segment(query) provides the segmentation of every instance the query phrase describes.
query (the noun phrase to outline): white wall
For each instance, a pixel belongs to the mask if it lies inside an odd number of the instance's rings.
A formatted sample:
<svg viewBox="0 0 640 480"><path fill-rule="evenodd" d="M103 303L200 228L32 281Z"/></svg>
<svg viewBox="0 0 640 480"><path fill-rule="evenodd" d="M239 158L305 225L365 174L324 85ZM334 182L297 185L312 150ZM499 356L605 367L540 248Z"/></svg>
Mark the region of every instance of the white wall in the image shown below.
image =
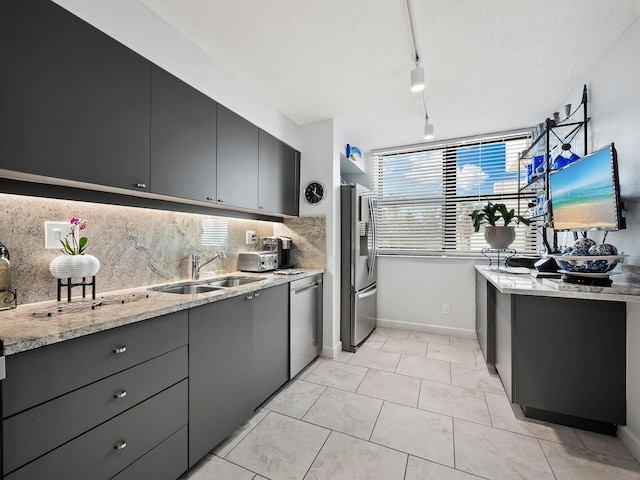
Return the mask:
<svg viewBox="0 0 640 480"><path fill-rule="evenodd" d="M323 356L334 357L340 349L339 340L340 257L339 244L336 240L339 235L339 217L335 213L339 206L339 197L335 183L336 171L334 156L334 120L329 120L306 125L301 127L303 151L305 160L302 166L300 179L301 191L309 181L320 181L328 191L326 199L317 205L310 205L301 199L300 208L300 216L326 216L326 269L324 277L323 294Z"/></svg>
<svg viewBox="0 0 640 480"><path fill-rule="evenodd" d="M566 103L575 102L580 98L583 83L588 85L589 101L589 114L592 120L589 125L590 151L599 148L614 141L618 154L621 195L626 207L627 229L609 234L607 240L629 255L626 263L640 265L640 167L640 90L637 85L640 74L640 57L637 52L640 41L640 18L633 23L595 66L585 79L567 99ZM636 304L627 304L627 427L619 427L620 438L639 460L640 457L640 306Z"/></svg>
<svg viewBox="0 0 640 480"><path fill-rule="evenodd" d="M434 257L387 257L378 257L378 325L449 335L475 338L475 274L474 265L477 260ZM443 314L443 304L449 304L449 314Z"/></svg>

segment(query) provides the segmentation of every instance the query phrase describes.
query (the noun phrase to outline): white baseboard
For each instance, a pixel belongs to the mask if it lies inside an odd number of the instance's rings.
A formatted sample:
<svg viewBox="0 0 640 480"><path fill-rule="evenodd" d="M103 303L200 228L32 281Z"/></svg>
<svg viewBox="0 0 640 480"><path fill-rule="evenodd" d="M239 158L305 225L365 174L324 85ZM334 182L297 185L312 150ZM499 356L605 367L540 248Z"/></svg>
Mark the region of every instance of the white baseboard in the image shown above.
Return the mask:
<svg viewBox="0 0 640 480"><path fill-rule="evenodd" d="M618 429L618 437L622 443L623 443L636 459L638 461L640 461L640 439L629 427L619 426Z"/></svg>
<svg viewBox="0 0 640 480"><path fill-rule="evenodd" d="M446 327L438 325L433 325L400 321L384 319L378 318L376 324L378 327L392 328L404 330L409 330L417 332L429 333L477 339L476 331L472 329L464 329L452 327Z"/></svg>
<svg viewBox="0 0 640 480"><path fill-rule="evenodd" d="M342 351L342 341L337 341L339 342L332 347L323 346L320 356L327 358L333 359L337 357L338 353Z"/></svg>

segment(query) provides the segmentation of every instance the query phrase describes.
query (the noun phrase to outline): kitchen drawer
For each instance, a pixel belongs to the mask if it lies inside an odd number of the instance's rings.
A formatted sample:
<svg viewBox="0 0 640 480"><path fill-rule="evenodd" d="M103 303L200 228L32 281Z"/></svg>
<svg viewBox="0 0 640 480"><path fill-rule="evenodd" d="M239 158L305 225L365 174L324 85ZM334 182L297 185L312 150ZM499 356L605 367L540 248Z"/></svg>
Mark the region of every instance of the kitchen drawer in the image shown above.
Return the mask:
<svg viewBox="0 0 640 480"><path fill-rule="evenodd" d="M113 478L113 480L138 480L142 479L165 480L177 480L188 468L187 462L188 450L188 427L185 426L164 441Z"/></svg>
<svg viewBox="0 0 640 480"><path fill-rule="evenodd" d="M6 419L3 424L4 430L4 471L9 472L46 453L167 388L186 378L188 374L188 346L183 347L153 359L36 407ZM126 395L117 399L124 391Z"/></svg>
<svg viewBox="0 0 640 480"><path fill-rule="evenodd" d="M7 378L3 382L3 404L4 418L79 388L185 345L188 343L187 310L89 335L12 355L6 357Z"/></svg>
<svg viewBox="0 0 640 480"><path fill-rule="evenodd" d="M28 480L41 479L54 480L87 479L96 480L109 479L130 465L187 424L188 419L187 406L187 379L179 383L120 415L6 476L5 480Z"/></svg>

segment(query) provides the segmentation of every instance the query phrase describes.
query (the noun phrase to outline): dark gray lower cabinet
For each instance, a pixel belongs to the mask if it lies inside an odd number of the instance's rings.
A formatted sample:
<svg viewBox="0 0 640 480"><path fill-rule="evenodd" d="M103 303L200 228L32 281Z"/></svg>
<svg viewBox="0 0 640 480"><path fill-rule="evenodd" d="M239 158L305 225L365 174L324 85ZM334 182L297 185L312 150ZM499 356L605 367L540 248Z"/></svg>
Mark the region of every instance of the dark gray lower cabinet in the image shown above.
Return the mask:
<svg viewBox="0 0 640 480"><path fill-rule="evenodd" d="M194 465L252 415L253 411L288 379L288 285L285 284L191 309L189 316L189 466Z"/></svg>
<svg viewBox="0 0 640 480"><path fill-rule="evenodd" d="M84 433L92 428L142 402L148 398L186 378L188 374L187 345L178 349L116 374L6 419L3 424L5 442L4 447L4 471L11 471L49 451Z"/></svg>
<svg viewBox="0 0 640 480"><path fill-rule="evenodd" d="M161 442L185 426L188 420L187 406L185 400L187 393L187 379L160 393L139 405L58 448L52 452L28 464L4 478L11 480L27 480L42 479L53 480L86 479L98 480L111 478L151 450Z"/></svg>
<svg viewBox="0 0 640 480"><path fill-rule="evenodd" d="M257 408L263 402L289 379L289 318L288 285L282 285L256 292L253 301L253 358L254 362L252 388L253 402L253 407Z"/></svg>
<svg viewBox="0 0 640 480"><path fill-rule="evenodd" d="M545 298L521 295L516 295L513 304L512 337L514 380L513 390L515 403L526 406L532 413L534 409L612 424L626 425L626 303L564 298Z"/></svg>
<svg viewBox="0 0 640 480"><path fill-rule="evenodd" d="M476 272L476 335L487 366L491 369L495 369L495 288L478 272Z"/></svg>
<svg viewBox="0 0 640 480"><path fill-rule="evenodd" d="M109 479L134 463L142 461L135 471L144 468L142 458L188 424L187 378L188 374L188 312L182 311L12 355L6 356L7 378L3 383L3 452L3 473L7 479ZM173 470L187 470L186 436L181 459L174 454ZM161 478L154 476L142 475L137 478Z"/></svg>
<svg viewBox="0 0 640 480"><path fill-rule="evenodd" d="M187 470L188 426L184 426L174 434L127 468L113 478L113 480L139 480L143 479L162 480L174 480L180 477L181 474Z"/></svg>
<svg viewBox="0 0 640 480"><path fill-rule="evenodd" d="M216 302L189 310L189 466L193 465L230 434L252 414L254 406L251 400L251 386L253 359L251 347L253 341L251 305L247 295Z"/></svg>
<svg viewBox="0 0 640 480"><path fill-rule="evenodd" d="M609 434L615 434L615 425L626 425L626 303L620 302L505 294L496 291L495 304L496 342L496 367L510 401L520 405L527 416Z"/></svg>

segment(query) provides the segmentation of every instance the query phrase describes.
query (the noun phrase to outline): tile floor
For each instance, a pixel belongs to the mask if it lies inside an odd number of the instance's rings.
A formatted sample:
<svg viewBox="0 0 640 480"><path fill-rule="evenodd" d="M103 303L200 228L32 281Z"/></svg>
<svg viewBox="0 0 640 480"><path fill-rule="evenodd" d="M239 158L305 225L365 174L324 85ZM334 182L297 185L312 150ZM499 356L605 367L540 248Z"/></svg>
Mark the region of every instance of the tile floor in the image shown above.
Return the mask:
<svg viewBox="0 0 640 480"><path fill-rule="evenodd" d="M640 479L640 466L618 439L557 425L526 419L520 410L509 403L499 378L487 370L476 340L384 328L378 328L356 354L342 352L333 360L319 358L267 402L252 419L192 470L183 476L183 480L288 479L410 480L427 479L449 480L498 479L614 480Z"/></svg>

